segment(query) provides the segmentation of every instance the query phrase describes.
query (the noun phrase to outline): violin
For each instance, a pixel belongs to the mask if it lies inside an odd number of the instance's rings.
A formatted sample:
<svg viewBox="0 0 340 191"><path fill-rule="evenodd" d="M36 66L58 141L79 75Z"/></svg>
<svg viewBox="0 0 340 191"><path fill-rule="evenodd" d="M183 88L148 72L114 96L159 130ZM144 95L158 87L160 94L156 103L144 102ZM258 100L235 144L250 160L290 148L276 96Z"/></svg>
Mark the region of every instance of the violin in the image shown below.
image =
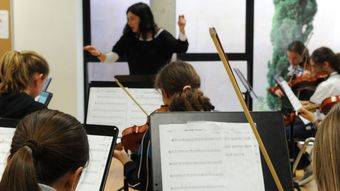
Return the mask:
<svg viewBox="0 0 340 191"><path fill-rule="evenodd" d="M327 114L330 110L335 104L340 102L340 95L336 95L338 96L332 96L328 98L325 99L322 103L320 107L320 111L325 114Z"/></svg>
<svg viewBox="0 0 340 191"><path fill-rule="evenodd" d="M276 84L275 86L271 87L270 87L267 89L269 93L273 94L274 96L275 94L275 92L280 89L278 85Z"/></svg>
<svg viewBox="0 0 340 191"><path fill-rule="evenodd" d="M291 112L283 116L284 122L284 123L286 126L293 123L295 121L296 117L296 116L295 112Z"/></svg>
<svg viewBox="0 0 340 191"><path fill-rule="evenodd" d="M324 72L320 72L314 75L313 76L310 72L306 72L302 75L298 76L294 79L289 82L289 85L294 89L303 89L309 87L315 89L318 84L327 79L328 75L328 73Z"/></svg>
<svg viewBox="0 0 340 191"><path fill-rule="evenodd" d="M306 107L306 109L310 111L314 111L315 109L319 109L322 113L326 115L335 104L340 102L340 95L336 95L338 96L332 96L327 98L323 100L321 104L316 104L309 106Z"/></svg>
<svg viewBox="0 0 340 191"><path fill-rule="evenodd" d="M122 135L121 144L119 145L117 145L116 149L121 150L123 146L125 150L126 149L127 149L134 153L134 152L138 152L138 150L142 140L145 133L148 129L150 125L150 121L148 116L147 122L144 124L139 126L135 125L127 128L122 131ZM160 113L167 112L168 110L168 106L166 105L162 105L162 106L153 112L154 113Z"/></svg>

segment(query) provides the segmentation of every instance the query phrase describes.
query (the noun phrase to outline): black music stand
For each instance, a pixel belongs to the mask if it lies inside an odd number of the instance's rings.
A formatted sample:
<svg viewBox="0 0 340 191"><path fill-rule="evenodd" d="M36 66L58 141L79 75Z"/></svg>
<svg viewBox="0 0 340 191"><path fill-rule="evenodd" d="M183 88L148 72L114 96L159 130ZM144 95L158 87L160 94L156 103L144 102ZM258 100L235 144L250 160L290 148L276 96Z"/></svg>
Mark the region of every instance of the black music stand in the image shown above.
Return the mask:
<svg viewBox="0 0 340 191"><path fill-rule="evenodd" d="M121 82L124 86L132 88L152 88L154 87L155 75L116 75L115 78Z"/></svg>
<svg viewBox="0 0 340 191"><path fill-rule="evenodd" d="M283 119L280 112L250 112L255 122L260 135L271 159L275 169L284 189L288 191L293 191L292 176L290 168L286 138L283 126ZM151 115L151 133L152 157L153 191L162 190L162 179L160 151L159 129L159 125L164 124L182 124L191 121L210 121L225 122L244 123L248 123L243 112L169 112L167 113L156 113ZM265 190L269 191L273 191L277 190L274 180L265 161L261 154L262 169L264 178Z"/></svg>
<svg viewBox="0 0 340 191"><path fill-rule="evenodd" d="M255 92L254 92L252 87L248 81L246 79L241 71L242 70L236 69L238 68L233 68L234 72L235 70L236 75L239 79L246 90L246 92L243 92L243 93L245 97L245 101L248 107L248 108L252 110L252 99L258 99L258 97Z"/></svg>
<svg viewBox="0 0 340 191"><path fill-rule="evenodd" d="M110 149L105 167L104 173L102 179L102 181L100 187L100 191L104 191L104 190L109 172L111 164L111 162L118 135L119 131L117 127L113 126L99 125L94 125L84 124L84 126L88 135L103 136L108 136L113 137L110 147Z"/></svg>

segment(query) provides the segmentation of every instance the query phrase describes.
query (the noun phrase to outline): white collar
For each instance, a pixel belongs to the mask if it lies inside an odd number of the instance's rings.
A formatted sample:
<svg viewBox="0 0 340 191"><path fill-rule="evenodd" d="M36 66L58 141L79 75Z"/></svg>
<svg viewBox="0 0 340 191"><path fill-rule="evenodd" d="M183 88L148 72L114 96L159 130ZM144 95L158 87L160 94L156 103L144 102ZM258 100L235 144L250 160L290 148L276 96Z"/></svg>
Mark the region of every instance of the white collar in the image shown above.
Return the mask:
<svg viewBox="0 0 340 191"><path fill-rule="evenodd" d="M47 185L39 183L40 184L38 184L42 191L57 191L57 190Z"/></svg>
<svg viewBox="0 0 340 191"><path fill-rule="evenodd" d="M328 76L330 77L334 76L338 74L339 73L335 71L333 72Z"/></svg>
<svg viewBox="0 0 340 191"><path fill-rule="evenodd" d="M142 37L139 37L139 40L142 41L151 41L159 36L161 33L162 31L163 33L164 29L159 29L157 33L155 34L153 38L148 38L144 40Z"/></svg>

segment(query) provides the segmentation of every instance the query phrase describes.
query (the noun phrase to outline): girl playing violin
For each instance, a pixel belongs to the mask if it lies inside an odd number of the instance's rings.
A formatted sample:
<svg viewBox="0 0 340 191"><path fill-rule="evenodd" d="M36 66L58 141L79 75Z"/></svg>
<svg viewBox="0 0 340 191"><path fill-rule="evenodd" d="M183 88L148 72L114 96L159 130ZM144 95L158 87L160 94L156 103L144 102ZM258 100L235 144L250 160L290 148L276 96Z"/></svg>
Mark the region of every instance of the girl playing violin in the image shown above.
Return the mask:
<svg viewBox="0 0 340 191"><path fill-rule="evenodd" d="M304 117L312 122L315 121L320 120L320 116L316 116L305 108L310 108L314 106L318 106L323 104L329 98L336 97L340 97L340 74L339 76L340 68L340 53L336 54L335 55L331 49L325 47L321 47L313 52L311 59L311 63L315 72L323 72L328 74L329 76L326 81L323 82L318 85L315 92L312 96L309 101L301 102L305 106L298 112ZM333 102L335 102L339 99L333 99Z"/></svg>
<svg viewBox="0 0 340 191"><path fill-rule="evenodd" d="M205 97L200 89L199 90L201 84L199 76L191 65L182 61L177 61L169 64L162 68L158 73L155 80L155 88L161 89L164 105L168 106L166 111L211 111L215 108L210 102L209 98ZM124 166L124 175L129 186L136 189L145 190L150 190L152 185L150 172L151 174L150 139L150 130L147 130L142 140L139 150L140 155L136 161L132 161L128 156L124 149L120 151L116 150L114 151L114 155Z"/></svg>
<svg viewBox="0 0 340 191"><path fill-rule="evenodd" d="M305 86L301 83L299 83L304 74L308 74L310 73L307 69L309 65L309 52L303 42L299 41L294 41L288 45L287 50L287 58L290 65L288 69L287 78L288 83L291 84L294 93L300 100L308 100L313 93L314 93L314 89ZM294 111L288 99L284 94L277 84L276 86L268 89L269 92L281 98L281 111L285 117L284 117L286 126L295 122L295 118ZM296 81L298 83L293 83ZM294 84L294 88L292 85Z"/></svg>
<svg viewBox="0 0 340 191"><path fill-rule="evenodd" d="M290 66L289 66L287 75L288 79L288 81L290 81L303 74L304 72L305 65L309 65L309 53L303 42L299 41L294 41L288 45L287 52L287 58ZM284 96L283 92L278 88L274 89L274 94L280 97Z"/></svg>
<svg viewBox="0 0 340 191"><path fill-rule="evenodd" d="M309 137L314 137L315 135L318 122L323 117L320 115L316 115L306 109L307 108L312 108L319 105L328 98L340 95L340 77L339 73L340 69L336 56L332 50L326 47L322 47L315 50L311 56L311 64L313 73L318 73L322 72L327 74L329 77L318 85L314 93L311 97L309 101L301 101L303 105L299 112L305 118L312 122L312 124L307 126L303 124L299 123L294 123L293 132L293 139L305 139ZM312 175L310 163L308 159L305 159L302 166L308 166L306 174ZM294 149L290 151L293 157L296 155L295 150L299 149ZM304 180L309 177L305 176Z"/></svg>
<svg viewBox="0 0 340 191"><path fill-rule="evenodd" d="M321 104L324 99L331 96L340 95L340 74L339 76L340 68L340 64L337 60L337 58L334 52L330 49L326 47L321 47L314 51L311 57L311 65L313 68L315 73L318 73L323 72L327 74L328 74L328 79L318 85L314 93L307 104L305 102L305 105L312 104Z"/></svg>

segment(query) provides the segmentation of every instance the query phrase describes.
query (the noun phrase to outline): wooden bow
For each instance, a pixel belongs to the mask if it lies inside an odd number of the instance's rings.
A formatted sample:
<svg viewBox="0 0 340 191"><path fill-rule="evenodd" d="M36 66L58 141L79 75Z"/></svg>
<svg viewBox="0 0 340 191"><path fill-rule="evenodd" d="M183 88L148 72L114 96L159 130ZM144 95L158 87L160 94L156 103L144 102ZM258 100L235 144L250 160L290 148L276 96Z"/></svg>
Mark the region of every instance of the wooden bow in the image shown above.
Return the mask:
<svg viewBox="0 0 340 191"><path fill-rule="evenodd" d="M260 148L260 150L265 160L265 161L269 168L271 174L279 191L283 191L283 188L281 183L278 177L273 165L265 147L259 134L258 131L247 106L242 96L242 94L235 77L233 73L227 57L224 51L216 31L215 28L210 28L209 31L212 39L215 45L222 63L223 63L230 80L232 83L233 88L243 109L245 116L249 123L255 136Z"/></svg>

